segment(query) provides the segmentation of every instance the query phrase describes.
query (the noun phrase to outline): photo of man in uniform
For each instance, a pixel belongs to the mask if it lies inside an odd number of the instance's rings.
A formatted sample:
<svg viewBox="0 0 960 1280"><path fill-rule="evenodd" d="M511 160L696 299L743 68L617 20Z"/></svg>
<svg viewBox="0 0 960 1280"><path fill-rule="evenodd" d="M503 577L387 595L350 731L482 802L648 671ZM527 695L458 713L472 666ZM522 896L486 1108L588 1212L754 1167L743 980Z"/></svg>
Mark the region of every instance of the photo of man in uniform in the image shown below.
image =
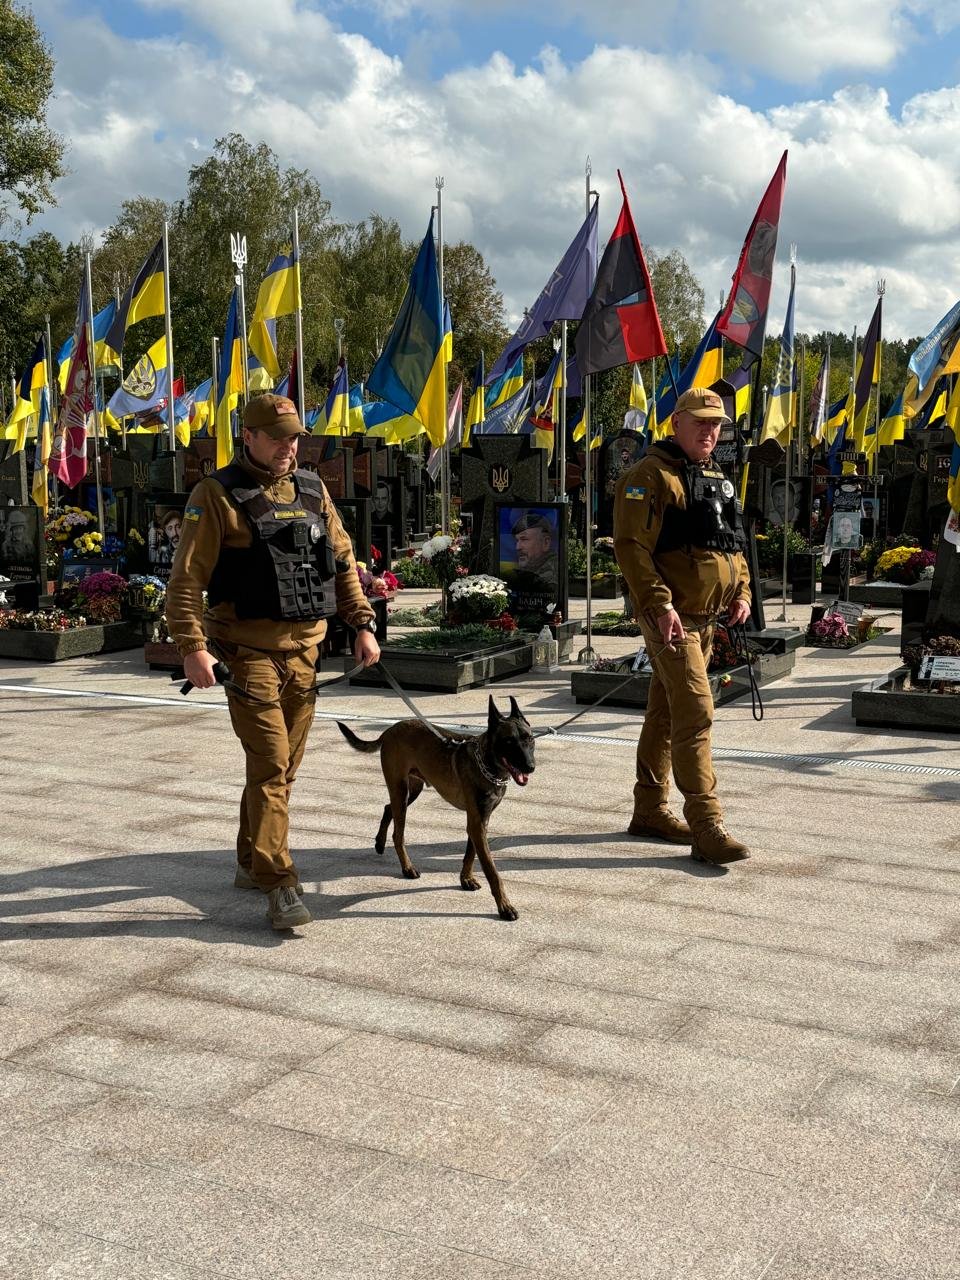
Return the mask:
<svg viewBox="0 0 960 1280"><path fill-rule="evenodd" d="M502 508L500 512L500 574L513 590L556 596L559 588L559 517L558 512L519 508Z"/></svg>

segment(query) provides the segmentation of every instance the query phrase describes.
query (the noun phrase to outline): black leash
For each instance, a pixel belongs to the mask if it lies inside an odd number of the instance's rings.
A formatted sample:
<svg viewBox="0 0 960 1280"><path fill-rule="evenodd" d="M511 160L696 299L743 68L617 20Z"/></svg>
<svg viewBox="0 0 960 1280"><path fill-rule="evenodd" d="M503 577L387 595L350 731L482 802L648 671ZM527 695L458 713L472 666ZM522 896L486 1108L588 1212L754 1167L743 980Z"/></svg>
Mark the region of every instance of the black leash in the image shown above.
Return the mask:
<svg viewBox="0 0 960 1280"><path fill-rule="evenodd" d="M555 727L549 727L537 730L532 734L535 738L552 735L557 737L561 730L598 706L632 681L639 668L642 659L645 655L645 650L641 647L632 662L630 671L624 679L609 689L597 699Z"/></svg>
<svg viewBox="0 0 960 1280"><path fill-rule="evenodd" d="M308 688L282 698L271 700L263 699L247 690L233 680L229 669L223 661L217 661L212 668L216 682L224 687L224 689L257 705L268 707L277 707L294 698L301 698L348 680L364 668L360 663L351 670L333 678L317 682ZM181 695L187 696L195 686L187 679L180 688ZM175 681L179 678L174 674L170 678Z"/></svg>
<svg viewBox="0 0 960 1280"><path fill-rule="evenodd" d="M746 633L745 625L741 623L735 625L727 624L727 628L734 650L737 655L746 666L750 688L752 717L757 722L763 721L764 710L759 687L757 682Z"/></svg>

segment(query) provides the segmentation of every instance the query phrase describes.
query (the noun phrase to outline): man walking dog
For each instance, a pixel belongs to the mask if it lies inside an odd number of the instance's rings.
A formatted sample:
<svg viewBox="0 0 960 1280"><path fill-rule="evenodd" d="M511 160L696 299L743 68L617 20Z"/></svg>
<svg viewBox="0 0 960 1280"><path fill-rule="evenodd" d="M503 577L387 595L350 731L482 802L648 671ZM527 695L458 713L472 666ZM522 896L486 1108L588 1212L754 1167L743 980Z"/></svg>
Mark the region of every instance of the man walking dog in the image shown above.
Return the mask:
<svg viewBox="0 0 960 1280"><path fill-rule="evenodd" d="M638 744L634 811L628 832L691 845L693 858L719 865L747 857L748 849L725 832L712 764L710 738L714 706L707 673L716 618L723 613L731 625L743 623L750 613L749 572L743 552L742 524L732 485L710 459L722 425L728 421L719 394L697 386L679 396L672 418L674 436L652 445L643 459L621 476L617 486L614 513L614 552L629 589L653 671L645 716ZM671 763L677 786L684 795L684 822L667 808Z"/></svg>
<svg viewBox="0 0 960 1280"><path fill-rule="evenodd" d="M355 658L366 667L379 660L372 608L361 590L352 546L326 489L315 474L297 469L298 440L305 432L292 400L265 394L250 401L244 411L243 458L203 479L190 494L166 598L166 615L171 636L179 647L187 679L198 688L212 687L218 657L229 666L233 683L246 693L228 689L230 719L246 755L246 782L241 803L235 886L269 894L268 917L276 930L308 923L313 918L300 898L299 878L288 847L288 801L314 715L315 663L328 618L335 612L357 631Z"/></svg>

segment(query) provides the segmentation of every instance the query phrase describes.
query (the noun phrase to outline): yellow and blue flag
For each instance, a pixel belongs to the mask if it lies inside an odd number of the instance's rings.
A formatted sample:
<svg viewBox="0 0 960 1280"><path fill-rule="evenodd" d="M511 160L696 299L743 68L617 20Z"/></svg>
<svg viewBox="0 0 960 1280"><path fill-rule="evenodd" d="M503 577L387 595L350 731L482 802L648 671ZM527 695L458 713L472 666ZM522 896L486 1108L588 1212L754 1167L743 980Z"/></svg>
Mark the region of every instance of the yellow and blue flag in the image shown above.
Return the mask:
<svg viewBox="0 0 960 1280"><path fill-rule="evenodd" d="M369 401L362 404L362 415L368 437L383 439L387 445L394 445L416 437L424 431L423 423L384 401Z"/></svg>
<svg viewBox="0 0 960 1280"><path fill-rule="evenodd" d="M107 343L106 336L117 314L117 304L112 298L109 303L94 316L94 356L97 369L120 368L120 356ZM57 376L61 394L65 393L75 341L72 333L61 347L56 356Z"/></svg>
<svg viewBox="0 0 960 1280"><path fill-rule="evenodd" d="M117 420L133 415L143 414L160 407L168 400L170 391L166 338L162 335L136 363L128 372L120 386L112 395L106 408Z"/></svg>
<svg viewBox="0 0 960 1280"><path fill-rule="evenodd" d="M244 387L241 334L239 316L238 286L234 286L231 296L219 364L215 421L217 444L217 469L226 466L233 461L235 448L232 427L232 415Z"/></svg>
<svg viewBox="0 0 960 1280"><path fill-rule="evenodd" d="M960 372L960 302L959 300L915 349L908 362L908 369L918 377L918 395L922 396L930 383L937 378L949 373Z"/></svg>
<svg viewBox="0 0 960 1280"><path fill-rule="evenodd" d="M292 314L301 309L302 302L298 259L291 249L277 255L269 265L259 288L248 336L248 347L273 381L281 377L276 347L276 326L268 324L277 317Z"/></svg>
<svg viewBox="0 0 960 1280"><path fill-rule="evenodd" d="M443 443L447 431L446 368L452 348L451 335L446 331L444 300L441 294L431 213L430 222L411 274L407 291L385 346L366 382L369 390L421 422L431 443L438 446Z"/></svg>
<svg viewBox="0 0 960 1280"><path fill-rule="evenodd" d="M485 394L485 411L490 411L505 403L518 393L522 389L525 380L522 350L511 365L498 377L492 381Z"/></svg>
<svg viewBox="0 0 960 1280"><path fill-rule="evenodd" d="M27 365L17 385L17 399L11 415L6 424L3 435L5 439L16 441L15 446L11 452L16 453L25 447L27 429L31 419L39 413L41 396L46 383L46 369L45 340L42 336L38 341Z"/></svg>
<svg viewBox="0 0 960 1280"><path fill-rule="evenodd" d="M878 300L865 336L858 362L854 391L853 418L853 438L855 448L859 451L874 452L877 443L876 418L874 414L873 430L868 439L868 427L869 407L872 388L879 384L881 352L882 295Z"/></svg>
<svg viewBox="0 0 960 1280"><path fill-rule="evenodd" d="M32 499L42 510L45 518L49 508L49 475L48 464L52 443L52 437L48 390L45 384L41 391L39 411L38 432L31 492Z"/></svg>
<svg viewBox="0 0 960 1280"><path fill-rule="evenodd" d="M767 400L760 442L775 438L784 448L789 444L793 425L796 405L796 370L794 350L794 319L796 272L795 265L791 263L791 283L784 325L781 336L774 387Z"/></svg>
<svg viewBox="0 0 960 1280"><path fill-rule="evenodd" d="M648 403L639 363L634 363L632 372L629 402L629 408L646 415L648 408Z"/></svg>
<svg viewBox="0 0 960 1280"><path fill-rule="evenodd" d="M340 360L323 410L312 433L318 435L346 435L351 431L350 418L350 392L346 356Z"/></svg>
<svg viewBox="0 0 960 1280"><path fill-rule="evenodd" d="M125 334L132 325L146 318L165 314L163 244L162 238L155 246L135 275L116 309L115 315L104 336L106 344L119 355L122 351Z"/></svg>
<svg viewBox="0 0 960 1280"><path fill-rule="evenodd" d="M466 448L470 445L471 434L475 432L481 435L485 417L485 389L484 358L482 350L474 376L472 393L464 423L462 448Z"/></svg>
<svg viewBox="0 0 960 1280"><path fill-rule="evenodd" d="M836 400L829 406L824 427L823 437L826 443L832 446L836 441L838 434L845 433L847 421L849 396L845 395Z"/></svg>
<svg viewBox="0 0 960 1280"><path fill-rule="evenodd" d="M722 338L717 328L720 313L718 313L706 330L692 357L678 374L676 357L669 358L676 382L676 391L668 372L661 381L656 402L652 439L661 439L673 432L671 418L675 408L677 396L692 387L711 385L723 376Z"/></svg>

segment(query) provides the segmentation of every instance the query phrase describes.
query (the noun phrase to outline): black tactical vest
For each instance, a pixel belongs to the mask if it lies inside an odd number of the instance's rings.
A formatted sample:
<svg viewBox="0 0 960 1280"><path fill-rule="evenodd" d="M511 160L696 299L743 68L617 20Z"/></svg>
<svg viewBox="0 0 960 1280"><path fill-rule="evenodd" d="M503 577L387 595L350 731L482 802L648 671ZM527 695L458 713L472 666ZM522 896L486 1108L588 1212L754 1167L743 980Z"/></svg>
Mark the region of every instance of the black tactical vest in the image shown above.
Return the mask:
<svg viewBox="0 0 960 1280"><path fill-rule="evenodd" d="M298 469L293 475L295 498L292 503L275 505L242 467L235 463L212 473L248 521L253 536L250 548L222 548L207 589L210 605L231 602L239 619L269 619L277 621L316 621L333 615L336 611L335 576L337 568L322 512L322 486L316 474Z"/></svg>
<svg viewBox="0 0 960 1280"><path fill-rule="evenodd" d="M681 473L688 503L685 509L670 505L665 510L654 554L687 548L696 547L726 552L742 551L745 546L740 506L733 486L718 466L709 460L705 463L691 462L672 440L658 446L674 456L681 457L684 463Z"/></svg>

